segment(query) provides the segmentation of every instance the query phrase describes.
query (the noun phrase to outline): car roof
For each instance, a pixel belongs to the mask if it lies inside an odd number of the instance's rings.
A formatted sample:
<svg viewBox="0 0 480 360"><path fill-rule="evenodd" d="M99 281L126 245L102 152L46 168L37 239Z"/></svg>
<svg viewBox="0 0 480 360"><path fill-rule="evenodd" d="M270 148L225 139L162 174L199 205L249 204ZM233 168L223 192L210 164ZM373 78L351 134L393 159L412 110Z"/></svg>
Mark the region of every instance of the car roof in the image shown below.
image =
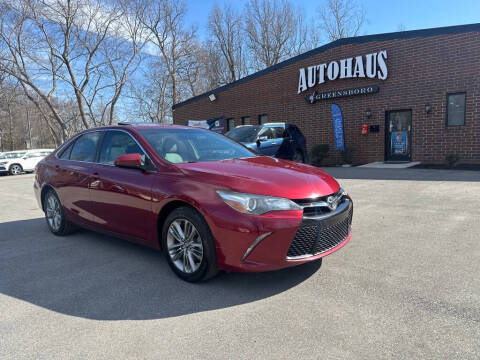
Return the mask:
<svg viewBox="0 0 480 360"><path fill-rule="evenodd" d="M185 126L173 124L168 124L150 123L130 122L132 123L126 122L120 122L115 126L111 126L107 128L131 128L140 129L149 128L162 129L181 128L190 129L195 127L193 127Z"/></svg>
<svg viewBox="0 0 480 360"><path fill-rule="evenodd" d="M287 124L283 122L271 122L263 124L263 126L268 127L285 127Z"/></svg>
<svg viewBox="0 0 480 360"><path fill-rule="evenodd" d="M86 132L98 130L112 130L119 129L126 130L133 129L137 130L148 129L199 129L201 128L179 125L169 124L147 123L126 123L122 122L117 125L103 126L91 128L85 130L79 134Z"/></svg>

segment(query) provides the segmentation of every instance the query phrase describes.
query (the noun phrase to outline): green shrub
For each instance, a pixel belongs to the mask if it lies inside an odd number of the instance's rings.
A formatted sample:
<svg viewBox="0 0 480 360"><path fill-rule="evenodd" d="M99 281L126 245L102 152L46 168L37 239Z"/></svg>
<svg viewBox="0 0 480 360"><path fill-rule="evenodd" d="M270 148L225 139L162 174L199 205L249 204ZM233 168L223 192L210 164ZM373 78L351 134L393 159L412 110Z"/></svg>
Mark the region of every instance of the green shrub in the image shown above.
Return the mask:
<svg viewBox="0 0 480 360"><path fill-rule="evenodd" d="M345 146L345 150L341 153L343 164L352 164L354 154L356 153L356 148L352 147L349 147Z"/></svg>
<svg viewBox="0 0 480 360"><path fill-rule="evenodd" d="M460 159L459 155L457 154L447 154L445 160L445 162L448 168L452 168L456 166L458 163Z"/></svg>
<svg viewBox="0 0 480 360"><path fill-rule="evenodd" d="M330 148L328 144L320 144L315 146L314 146L311 151L310 156L312 165L317 166L321 166L322 161L328 156L328 151L329 153Z"/></svg>

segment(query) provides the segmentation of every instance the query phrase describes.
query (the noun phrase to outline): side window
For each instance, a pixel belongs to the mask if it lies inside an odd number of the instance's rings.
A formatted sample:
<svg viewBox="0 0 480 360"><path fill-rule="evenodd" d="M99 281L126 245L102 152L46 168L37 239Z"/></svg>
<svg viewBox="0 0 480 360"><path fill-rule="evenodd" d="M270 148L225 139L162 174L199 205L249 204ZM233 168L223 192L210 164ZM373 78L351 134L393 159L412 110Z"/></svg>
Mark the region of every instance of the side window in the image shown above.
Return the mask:
<svg viewBox="0 0 480 360"><path fill-rule="evenodd" d="M31 153L26 155L25 158L30 159L30 158L34 158L42 156L41 153L37 152L38 153Z"/></svg>
<svg viewBox="0 0 480 360"><path fill-rule="evenodd" d="M284 128L282 127L276 127L272 128L274 138L277 139L281 139L285 137L286 137L286 133Z"/></svg>
<svg viewBox="0 0 480 360"><path fill-rule="evenodd" d="M74 144L70 154L70 160L89 162L95 162L96 151L98 143L100 136L100 132L97 131L84 134L77 139Z"/></svg>
<svg viewBox="0 0 480 360"><path fill-rule="evenodd" d="M68 159L70 158L70 154L74 143L73 141L71 144L64 149L61 153L59 157L61 159Z"/></svg>
<svg viewBox="0 0 480 360"><path fill-rule="evenodd" d="M229 118L228 120L227 118L227 131L231 130L235 128L235 120L233 118Z"/></svg>
<svg viewBox="0 0 480 360"><path fill-rule="evenodd" d="M267 137L268 140L270 140L274 138L274 133L272 129L273 128L266 127L261 130L258 136L259 137Z"/></svg>
<svg viewBox="0 0 480 360"><path fill-rule="evenodd" d="M262 125L268 122L268 118L267 114L262 114L258 116L258 124L261 125Z"/></svg>
<svg viewBox="0 0 480 360"><path fill-rule="evenodd" d="M466 103L466 93L457 93L455 94L447 94L447 126L458 126L465 125Z"/></svg>
<svg viewBox="0 0 480 360"><path fill-rule="evenodd" d="M119 131L108 131L105 136L100 153L100 157L99 162L103 164L108 164L113 165L116 158L122 155L136 153L138 153L143 156L145 155L142 150L136 142L129 134Z"/></svg>

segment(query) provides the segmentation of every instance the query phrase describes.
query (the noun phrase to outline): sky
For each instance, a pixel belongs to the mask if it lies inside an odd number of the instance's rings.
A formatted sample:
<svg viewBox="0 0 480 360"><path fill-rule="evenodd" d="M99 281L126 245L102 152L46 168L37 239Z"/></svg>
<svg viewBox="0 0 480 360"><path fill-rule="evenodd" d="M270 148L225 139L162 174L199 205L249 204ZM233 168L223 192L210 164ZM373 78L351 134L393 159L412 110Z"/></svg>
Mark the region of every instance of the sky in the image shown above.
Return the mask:
<svg viewBox="0 0 480 360"><path fill-rule="evenodd" d="M480 23L480 0L380 0L356 0L365 9L367 20L361 35L367 35L399 31L401 24L405 30L412 30L463 24ZM216 4L230 3L237 8L242 8L247 0L185 0L188 10L187 21L198 26L199 35L203 39L207 34L206 25L210 9ZM296 1L291 2L303 8L307 19L317 15L317 8L326 3L326 0L308 0Z"/></svg>

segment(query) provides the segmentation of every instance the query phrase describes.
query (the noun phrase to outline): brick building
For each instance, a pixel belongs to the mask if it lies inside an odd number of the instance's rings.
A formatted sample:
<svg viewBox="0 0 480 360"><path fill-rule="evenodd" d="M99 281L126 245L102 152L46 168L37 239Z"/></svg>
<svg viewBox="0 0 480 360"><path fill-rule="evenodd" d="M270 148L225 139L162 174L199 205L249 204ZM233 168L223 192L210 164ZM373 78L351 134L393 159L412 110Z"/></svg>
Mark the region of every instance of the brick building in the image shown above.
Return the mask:
<svg viewBox="0 0 480 360"><path fill-rule="evenodd" d="M340 163L340 151L334 149L334 132L332 118L332 104L338 105L343 116L344 142L346 147L355 149L354 164L388 160L409 160L427 163L443 163L447 154L457 154L463 163L480 163L480 24L466 25L347 38L335 41L248 76L235 82L187 100L174 106L174 124L186 124L190 120L205 120L224 116L230 128L243 124L257 124L263 122L291 122L297 124L306 136L309 147L319 144L329 144L331 149L328 163Z"/></svg>

